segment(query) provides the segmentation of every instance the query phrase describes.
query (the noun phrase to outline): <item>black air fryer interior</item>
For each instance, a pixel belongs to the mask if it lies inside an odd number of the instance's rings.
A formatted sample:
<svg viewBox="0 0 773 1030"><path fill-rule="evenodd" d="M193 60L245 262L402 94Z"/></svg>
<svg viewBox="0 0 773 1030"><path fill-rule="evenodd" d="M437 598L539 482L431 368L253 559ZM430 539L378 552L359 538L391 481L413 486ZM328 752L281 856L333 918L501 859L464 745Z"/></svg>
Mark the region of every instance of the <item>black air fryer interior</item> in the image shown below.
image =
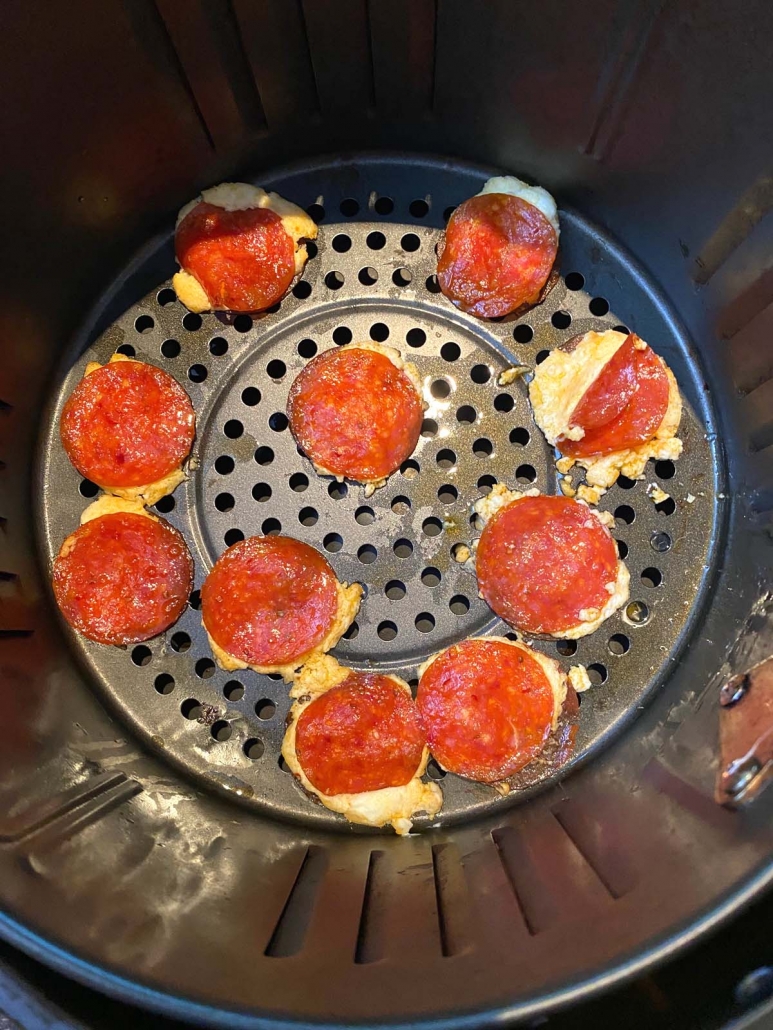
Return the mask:
<svg viewBox="0 0 773 1030"><path fill-rule="evenodd" d="M770 389L768 223L766 43L773 19L762 3L737 16L718 3L467 4L460 2L127 0L62 7L14 2L4 45L5 190L0 433L0 688L6 725L0 759L0 933L63 972L142 1005L201 1020L361 1022L529 1016L577 998L670 953L765 886L771 873L770 798L733 813L714 806L719 684L728 670L765 656L773 470ZM57 410L90 355L105 360L117 347L169 369L189 390L198 410L197 474L158 508L186 533L197 561L197 579L237 533L287 532L324 549L342 578L369 584L361 618L336 653L357 667L372 659L412 679L422 658L464 634L500 631L452 550L471 535L469 504L494 482L557 489L550 454L531 420L522 383L500 390L495 376L513 360L530 365L571 334L615 324L636 328L673 366L687 400L682 461L651 466L643 483L620 482L604 499L632 573L632 605L592 637L548 653L588 664L597 685L583 700L575 766L504 802L482 787L445 777L446 816L409 840L355 831L306 800L277 761L287 688L265 676L229 676L214 668L193 605L164 638L125 652L92 647L64 633L46 593L47 563L90 497L57 445ZM349 336L393 342L418 363L432 402L415 460L371 499L318 478L297 453L281 416L290 380L314 353ZM187 314L169 293L174 212L198 190L224 178L251 179L304 205L321 224L317 250L294 293L264 317L230 322ZM553 191L562 207L561 280L543 305L519 319L482 324L457 312L436 292L433 249L448 213L496 169L531 177ZM645 492L652 481L674 497L656 507Z"/></svg>

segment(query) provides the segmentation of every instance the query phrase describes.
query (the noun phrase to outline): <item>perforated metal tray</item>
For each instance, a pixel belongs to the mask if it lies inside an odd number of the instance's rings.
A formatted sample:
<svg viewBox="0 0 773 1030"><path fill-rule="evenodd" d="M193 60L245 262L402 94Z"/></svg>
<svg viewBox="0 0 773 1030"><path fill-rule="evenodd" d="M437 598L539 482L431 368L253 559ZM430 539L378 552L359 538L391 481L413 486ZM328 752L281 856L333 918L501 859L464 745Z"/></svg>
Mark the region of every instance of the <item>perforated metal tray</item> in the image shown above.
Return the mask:
<svg viewBox="0 0 773 1030"><path fill-rule="evenodd" d="M434 277L436 245L452 206L478 190L483 180L468 169L430 171L422 196L394 189L395 172L374 162L362 169L371 195L367 212L345 193L346 174L317 182L310 211L320 222L320 237L301 281L277 308L257 318L188 314L165 283L138 301L125 289L127 309L74 363L58 390L42 441L38 523L46 561L50 561L96 491L71 468L58 439L58 413L89 360L105 361L117 350L160 365L185 385L197 409L198 429L188 482L155 507L186 536L196 563L197 589L220 552L244 535L281 532L305 540L326 554L340 579L365 583L367 594L356 622L334 654L353 668L388 668L415 684L417 666L431 653L469 635L508 631L478 597L473 573L453 559L454 546L472 539L471 504L495 482L557 492L554 455L532 420L524 381L500 388L497 375L512 362L534 366L551 349L578 332L624 325L634 328L672 365L687 397L680 433L686 444L681 462L649 464L644 482L620 481L600 504L615 515L617 544L631 571L631 603L593 635L576 642L538 642L535 646L566 662L586 663L596 687L583 696L573 764L584 760L642 706L669 671L700 601L714 546L716 462L713 433L694 413L700 388L687 339L640 268L617 244L573 212L561 211L560 281L542 304L519 319L485 323L460 313L440 294ZM346 828L344 821L309 801L283 767L279 753L289 701L282 681L252 673L227 674L215 666L202 629L195 590L188 611L163 637L128 650L106 648L69 635L99 688L146 743L200 780L273 814L323 826ZM370 339L396 346L419 368L429 405L418 450L385 487L366 500L361 487L320 478L295 446L284 413L288 389L296 374L315 353L339 344ZM444 825L519 799L539 788L539 783L502 800L493 789L445 774L432 765L428 774L442 780L445 802L440 820ZM645 493L654 481L672 496L657 507ZM284 183L262 181L281 192Z"/></svg>

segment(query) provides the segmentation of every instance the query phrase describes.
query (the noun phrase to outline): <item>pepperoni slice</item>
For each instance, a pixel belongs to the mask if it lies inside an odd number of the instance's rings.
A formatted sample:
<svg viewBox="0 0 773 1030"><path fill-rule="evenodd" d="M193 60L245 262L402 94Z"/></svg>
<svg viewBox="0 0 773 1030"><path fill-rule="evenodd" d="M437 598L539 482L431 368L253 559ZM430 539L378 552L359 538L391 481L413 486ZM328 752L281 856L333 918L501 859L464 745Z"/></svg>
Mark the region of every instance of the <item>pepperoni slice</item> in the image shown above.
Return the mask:
<svg viewBox="0 0 773 1030"><path fill-rule="evenodd" d="M537 302L556 259L558 240L554 227L538 208L515 196L492 193L473 197L460 205L451 216L446 229L444 248L438 261L437 276L442 292L461 310L486 318L503 316L526 304L532 305Z"/></svg>
<svg viewBox="0 0 773 1030"><path fill-rule="evenodd" d="M194 276L207 294L213 308L238 312L250 312L264 310L280 300L290 286L295 274L295 244L276 213L264 207L230 211L202 201L186 215L177 227L175 239L176 257L182 268Z"/></svg>
<svg viewBox="0 0 773 1030"><path fill-rule="evenodd" d="M498 511L485 526L478 545L476 564L480 592L495 613L511 625L525 632L551 634L563 632L582 623L581 610L604 608L610 596L605 586L616 581L618 560L615 542L608 531L584 504L565 497L538 496L519 498Z"/></svg>
<svg viewBox="0 0 773 1030"><path fill-rule="evenodd" d="M105 644L124 645L148 639L161 633L177 620L186 606L193 582L193 562L181 534L167 523L134 513L113 513L96 518L79 527L64 543L53 567L53 584L56 600L68 622L90 640Z"/></svg>
<svg viewBox="0 0 773 1030"><path fill-rule="evenodd" d="M668 407L670 386L663 361L648 347L644 350L633 350L636 376L636 388L629 401L619 414L604 424L588 430L583 438L576 441L559 438L557 445L563 454L573 457L586 457L607 454L637 446L652 439L663 421Z"/></svg>
<svg viewBox="0 0 773 1030"><path fill-rule="evenodd" d="M638 338L633 334L629 334L624 342L606 363L597 377L580 399L572 414L570 426L582 428L587 432L607 424L620 415L631 399L637 388L636 363L634 341Z"/></svg>
<svg viewBox="0 0 773 1030"><path fill-rule="evenodd" d="M417 390L407 375L383 353L363 348L348 348L326 351L309 362L292 385L288 401L288 413L291 429L299 445L316 465L334 474L365 482L386 478L413 452L420 435L423 411Z"/></svg>
<svg viewBox="0 0 773 1030"><path fill-rule="evenodd" d="M217 645L233 657L250 664L265 666L279 666L291 663L320 644L332 628L338 608L337 581L334 572L323 556L309 545L287 536L250 537L232 546L218 560L204 583L201 593L202 616L206 629Z"/></svg>
<svg viewBox="0 0 773 1030"><path fill-rule="evenodd" d="M422 677L418 688L417 703L431 752L444 768L461 776L484 782L498 782L518 772L541 752L550 732L554 713L553 691L545 671L536 658L525 648L487 639L469 639L444 651L429 667Z"/></svg>
<svg viewBox="0 0 773 1030"><path fill-rule="evenodd" d="M351 671L345 680L310 703L300 716L296 729L296 753L300 764L309 780L317 790L326 795L364 792L405 785L414 777L421 763L425 742L415 705L409 693L386 675Z"/></svg>
<svg viewBox="0 0 773 1030"><path fill-rule="evenodd" d="M113 361L85 376L77 386L63 408L60 426L62 442L69 459L82 475L103 487L137 487L154 483L178 468L190 451L195 433L195 413L188 395L168 373L154 366L134 361Z"/></svg>

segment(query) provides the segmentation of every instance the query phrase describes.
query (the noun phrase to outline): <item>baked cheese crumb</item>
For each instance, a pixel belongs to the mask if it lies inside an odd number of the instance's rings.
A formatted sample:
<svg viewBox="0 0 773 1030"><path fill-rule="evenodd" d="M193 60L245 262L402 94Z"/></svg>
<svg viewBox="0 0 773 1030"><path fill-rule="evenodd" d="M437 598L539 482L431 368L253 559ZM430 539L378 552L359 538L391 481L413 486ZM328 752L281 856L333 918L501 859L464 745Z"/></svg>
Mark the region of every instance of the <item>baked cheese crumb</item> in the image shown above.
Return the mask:
<svg viewBox="0 0 773 1030"><path fill-rule="evenodd" d="M342 815L353 823L376 827L391 825L399 836L411 832L413 817L421 811L432 817L441 809L443 797L438 784L424 783L421 779L425 772L429 758L429 749L424 747L420 763L412 779L406 785L352 794L325 795L310 782L299 761L296 750L296 732L298 721L306 708L317 698L342 682L348 677L350 670L342 666L331 656L319 654L310 659L293 683L290 694L295 701L288 716L287 728L282 746L282 756L293 774L307 791L317 797L326 808ZM410 687L404 680L390 674L389 678L410 695Z"/></svg>
<svg viewBox="0 0 773 1030"><path fill-rule="evenodd" d="M521 378L526 374L531 371L530 367L525 365L520 365L516 366L512 366L504 370L499 376L497 381L499 386L507 386Z"/></svg>
<svg viewBox="0 0 773 1030"><path fill-rule="evenodd" d="M647 494L652 500L656 504L662 503L670 497L668 493L661 489L655 482L648 484L646 491Z"/></svg>

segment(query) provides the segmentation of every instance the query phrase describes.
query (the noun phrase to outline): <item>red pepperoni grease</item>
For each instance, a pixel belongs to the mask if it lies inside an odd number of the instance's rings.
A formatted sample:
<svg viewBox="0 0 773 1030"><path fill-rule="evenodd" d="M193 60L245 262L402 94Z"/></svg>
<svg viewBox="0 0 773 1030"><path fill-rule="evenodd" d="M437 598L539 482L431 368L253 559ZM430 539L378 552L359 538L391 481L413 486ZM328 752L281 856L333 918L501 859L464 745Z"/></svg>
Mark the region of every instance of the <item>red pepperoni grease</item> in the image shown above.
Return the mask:
<svg viewBox="0 0 773 1030"><path fill-rule="evenodd" d="M290 390L287 409L291 429L297 442L316 465L334 474L366 482L382 479L394 472L413 451L419 439L423 414L422 404L416 389L409 377L384 354L368 349L350 347L326 351L314 358L297 377Z"/></svg>
<svg viewBox="0 0 773 1030"><path fill-rule="evenodd" d="M190 451L195 433L195 413L189 397L179 384L165 371L149 364L129 360L110 362L84 377L77 386L63 408L60 425L62 443L70 460L82 475L100 486L126 488L148 485L164 477L180 466Z"/></svg>
<svg viewBox="0 0 773 1030"><path fill-rule="evenodd" d="M431 752L444 768L461 776L485 782L498 782L518 772L541 752L550 733L554 712L553 691L544 669L528 649L499 641L479 638L469 639L442 652L421 677L417 697L417 703Z"/></svg>
<svg viewBox="0 0 773 1030"><path fill-rule="evenodd" d="M663 421L669 402L669 381L663 360L647 346L643 351L633 346L638 339L635 334L629 334L625 342L604 366L598 376L579 401L572 414L571 425L583 428L586 434L579 440L559 439L558 445L563 454L574 457L600 456L636 446L652 439Z"/></svg>
<svg viewBox="0 0 773 1030"><path fill-rule="evenodd" d="M201 592L202 619L213 641L231 656L249 664L264 666L279 666L289 664L319 645L331 630L337 613L338 599L336 576L322 554L303 542L285 536L250 537L232 546L220 557L206 579Z"/></svg>
<svg viewBox="0 0 773 1030"><path fill-rule="evenodd" d="M539 209L520 198L506 194L491 193L473 197L461 204L453 213L446 228L444 249L440 255L437 268L438 281L443 293L461 310L486 318L503 316L525 305L532 305L537 302L556 259L558 238L554 227Z"/></svg>
<svg viewBox="0 0 773 1030"><path fill-rule="evenodd" d="M177 620L186 606L193 582L193 563L183 537L168 523L133 513L115 513L96 518L79 527L65 542L53 566L53 584L56 600L67 621L89 639L105 644L124 645L148 639L161 633Z"/></svg>
<svg viewBox="0 0 773 1030"><path fill-rule="evenodd" d="M238 312L262 311L280 300L290 286L295 275L295 244L284 228L281 218L268 208L258 208L230 211L202 201L186 215L177 227L175 239L176 256L181 267L195 277L206 293L213 308Z"/></svg>
<svg viewBox="0 0 773 1030"><path fill-rule="evenodd" d="M509 624L525 632L543 634L560 633L580 624L582 609L603 608L610 596L605 586L617 579L618 556L615 543L609 532L586 505L569 498L543 495L519 498L500 510L486 524L478 544L476 566L480 592L492 609Z"/></svg>
<svg viewBox="0 0 773 1030"><path fill-rule="evenodd" d="M421 763L425 741L414 702L409 692L385 675L350 671L346 679L310 703L300 716L296 730L296 752L300 765L315 788L327 795L364 792L405 785L414 777Z"/></svg>

